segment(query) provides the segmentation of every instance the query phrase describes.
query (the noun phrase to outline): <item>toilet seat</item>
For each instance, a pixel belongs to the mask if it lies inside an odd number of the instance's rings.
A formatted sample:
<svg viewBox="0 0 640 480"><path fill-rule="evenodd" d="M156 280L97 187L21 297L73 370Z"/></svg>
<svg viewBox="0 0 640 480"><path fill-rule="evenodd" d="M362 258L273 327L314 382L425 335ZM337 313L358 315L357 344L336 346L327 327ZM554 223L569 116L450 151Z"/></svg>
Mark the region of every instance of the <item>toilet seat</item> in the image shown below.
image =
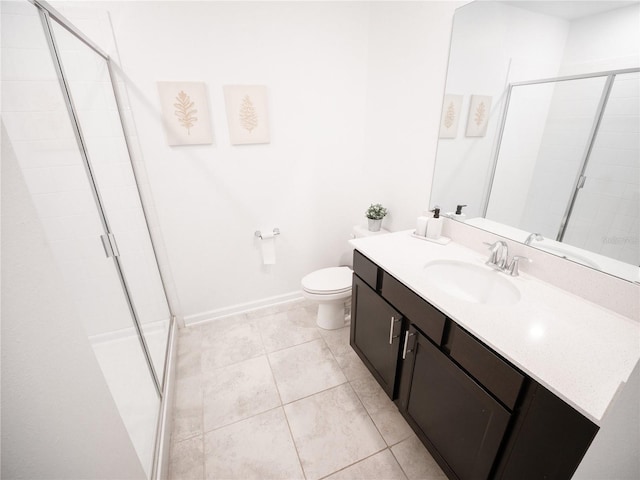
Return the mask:
<svg viewBox="0 0 640 480"><path fill-rule="evenodd" d="M316 295L332 295L350 292L352 285L352 270L348 267L331 267L315 271L305 276L301 281L304 291Z"/></svg>

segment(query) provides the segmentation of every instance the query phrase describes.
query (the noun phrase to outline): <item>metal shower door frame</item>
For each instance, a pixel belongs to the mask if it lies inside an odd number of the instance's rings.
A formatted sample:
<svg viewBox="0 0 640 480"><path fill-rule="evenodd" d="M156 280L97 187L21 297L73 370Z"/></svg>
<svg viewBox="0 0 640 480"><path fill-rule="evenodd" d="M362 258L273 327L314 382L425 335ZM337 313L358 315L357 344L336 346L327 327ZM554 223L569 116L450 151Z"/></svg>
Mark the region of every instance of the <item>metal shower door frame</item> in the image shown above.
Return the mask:
<svg viewBox="0 0 640 480"><path fill-rule="evenodd" d="M482 217L486 217L496 172L503 135L507 120L508 111L513 87L585 79L599 77L606 77L601 95L580 166L574 182L571 197L564 212L556 240L561 242L564 237L579 191L584 185L586 171L593 147L614 81L617 75L640 72L640 67L614 70L536 80L510 83L508 89L498 134L498 146L494 155L487 194L484 200Z"/></svg>
<svg viewBox="0 0 640 480"><path fill-rule="evenodd" d="M121 105L116 88L114 75L110 57L69 22L49 4L40 0L29 0L37 7L51 54L82 160L104 232L103 238L107 238L112 241L113 236L89 156L85 140L64 69L52 25L51 18L68 31L98 55L105 60L107 66L129 160L131 164L131 148L124 128ZM133 322L158 398L162 399L163 387L155 370L150 353L140 322L140 318L134 305L131 292L121 263L117 254L111 256L113 260ZM140 194L139 183L134 171L133 175L136 183L136 188L141 205L146 227L155 261L158 266L157 254L150 232L148 220ZM158 268L164 296L170 316L170 322L173 317L166 290L166 285ZM169 347L168 342L165 348L165 366Z"/></svg>

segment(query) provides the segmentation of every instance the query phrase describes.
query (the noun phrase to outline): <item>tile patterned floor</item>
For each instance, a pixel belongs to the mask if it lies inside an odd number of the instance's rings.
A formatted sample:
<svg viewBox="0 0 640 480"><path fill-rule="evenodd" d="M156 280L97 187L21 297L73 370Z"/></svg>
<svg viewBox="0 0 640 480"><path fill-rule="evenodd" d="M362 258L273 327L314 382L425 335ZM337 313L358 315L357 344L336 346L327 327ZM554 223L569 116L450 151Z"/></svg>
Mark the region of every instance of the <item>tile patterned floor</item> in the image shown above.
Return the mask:
<svg viewBox="0 0 640 480"><path fill-rule="evenodd" d="M322 330L315 325L315 307L303 300L184 329L179 333L176 393L169 477L174 480L209 479L266 480L270 479L343 480L352 479L445 480L445 476L349 345L349 327L331 331Z"/></svg>

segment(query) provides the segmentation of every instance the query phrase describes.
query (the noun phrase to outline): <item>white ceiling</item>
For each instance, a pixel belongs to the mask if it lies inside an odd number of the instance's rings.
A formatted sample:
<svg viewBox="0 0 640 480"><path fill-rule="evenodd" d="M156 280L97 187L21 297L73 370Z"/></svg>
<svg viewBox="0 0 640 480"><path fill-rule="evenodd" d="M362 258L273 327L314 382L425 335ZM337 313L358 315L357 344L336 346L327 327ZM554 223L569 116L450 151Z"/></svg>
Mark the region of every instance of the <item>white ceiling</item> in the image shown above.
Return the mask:
<svg viewBox="0 0 640 480"><path fill-rule="evenodd" d="M571 20L601 13L611 10L640 3L639 1L597 0L573 1L575 0L518 0L514 1L504 2L511 5L539 13Z"/></svg>

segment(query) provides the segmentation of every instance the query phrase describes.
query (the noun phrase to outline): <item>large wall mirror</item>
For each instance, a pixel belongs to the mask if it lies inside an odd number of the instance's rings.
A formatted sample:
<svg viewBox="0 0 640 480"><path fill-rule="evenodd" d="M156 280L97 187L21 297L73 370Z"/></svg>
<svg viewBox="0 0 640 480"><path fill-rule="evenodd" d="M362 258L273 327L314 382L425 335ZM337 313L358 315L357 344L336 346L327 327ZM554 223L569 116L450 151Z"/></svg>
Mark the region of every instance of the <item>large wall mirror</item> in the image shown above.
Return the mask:
<svg viewBox="0 0 640 480"><path fill-rule="evenodd" d="M465 222L630 281L640 282L640 31L640 1L476 1L459 8L455 15L437 155L430 205L439 205L444 212L453 211L458 204L467 204Z"/></svg>

